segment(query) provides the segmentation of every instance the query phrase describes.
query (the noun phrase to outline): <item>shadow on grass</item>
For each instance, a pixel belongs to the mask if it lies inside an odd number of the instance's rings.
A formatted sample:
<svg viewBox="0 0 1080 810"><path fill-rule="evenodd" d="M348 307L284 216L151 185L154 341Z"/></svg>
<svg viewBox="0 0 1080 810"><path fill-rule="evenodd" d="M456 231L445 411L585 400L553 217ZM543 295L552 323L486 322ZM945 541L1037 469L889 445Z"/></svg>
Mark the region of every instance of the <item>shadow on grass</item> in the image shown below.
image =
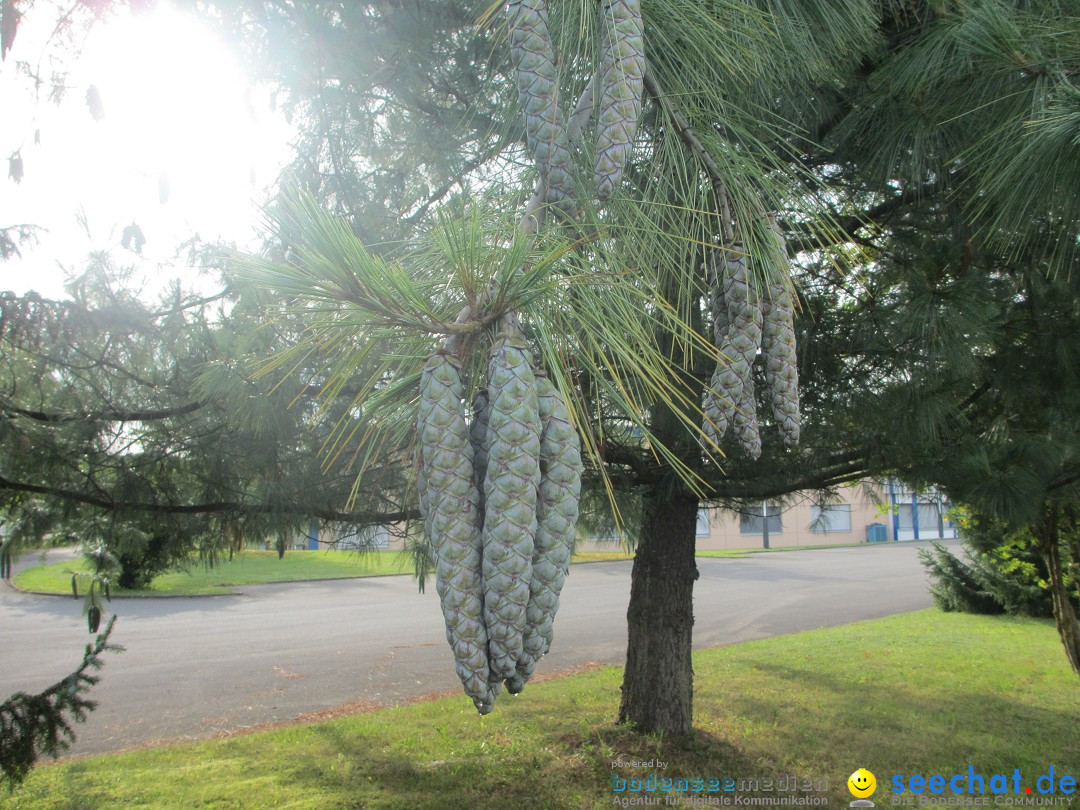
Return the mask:
<svg viewBox="0 0 1080 810"><path fill-rule="evenodd" d="M693 740L675 743L652 738L612 725L600 725L590 730L549 735L544 746L525 750L504 741L487 750L434 759L402 751L381 751L377 739L358 738L353 731L335 724L316 728L319 744L336 753L334 758L293 768L288 778L308 790L329 790L330 794L351 796L349 807L408 808L437 808L441 810L524 808L543 809L609 807L616 795L612 790L612 777L647 779L653 772L672 778L704 778L755 773L754 764L726 741L708 733L697 734ZM619 762L656 762L666 762L667 768L612 766ZM619 796L647 795L622 792Z"/></svg>
<svg viewBox="0 0 1080 810"><path fill-rule="evenodd" d="M890 779L893 774L966 772L968 765L985 774L1021 772L1027 787L1051 766L1075 768L1080 712L1080 684L1064 684L1052 680L1043 684L1019 683L1001 695L982 689L970 675L961 676L962 688L953 682L945 693L923 680L924 673L912 673L911 685L892 685L885 691L873 676L859 683L856 669L851 677L776 662L758 661L754 665L766 687L755 692L743 691L724 696L724 715L745 717L755 728L769 727L776 752L818 752L816 767L837 784L837 799L850 800L843 788L847 775L858 767L867 767L878 776L879 794L891 795ZM782 767L799 767L803 763L780 761ZM946 670L937 673L938 679L950 678Z"/></svg>

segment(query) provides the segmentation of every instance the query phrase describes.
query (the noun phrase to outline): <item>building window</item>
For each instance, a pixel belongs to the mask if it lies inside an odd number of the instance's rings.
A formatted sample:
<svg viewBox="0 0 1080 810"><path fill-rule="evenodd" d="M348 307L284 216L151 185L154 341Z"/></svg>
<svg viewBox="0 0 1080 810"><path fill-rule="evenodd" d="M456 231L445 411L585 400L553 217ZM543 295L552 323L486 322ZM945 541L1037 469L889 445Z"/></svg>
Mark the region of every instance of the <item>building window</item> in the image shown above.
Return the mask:
<svg viewBox="0 0 1080 810"><path fill-rule="evenodd" d="M705 537L709 536L711 532L709 512L705 509L700 509L697 511L696 530L696 536L701 537Z"/></svg>
<svg viewBox="0 0 1080 810"><path fill-rule="evenodd" d="M371 548L380 549L388 548L390 538L388 528L380 525L348 530L338 537L336 545L337 549L367 549Z"/></svg>
<svg viewBox="0 0 1080 810"><path fill-rule="evenodd" d="M762 518L762 506L760 504L753 506L747 506L740 513L740 533L762 535L763 531ZM768 531L770 535L782 533L782 522L781 517L782 507L780 503L769 502L767 506L768 516Z"/></svg>
<svg viewBox="0 0 1080 810"><path fill-rule="evenodd" d="M847 504L831 504L829 505L811 507L811 521L810 528L812 533L851 532L851 506Z"/></svg>
<svg viewBox="0 0 1080 810"><path fill-rule="evenodd" d="M912 508L910 503L901 503L896 506L898 519L897 523L898 527L901 531L912 531L914 524L912 514Z"/></svg>
<svg viewBox="0 0 1080 810"><path fill-rule="evenodd" d="M917 514L918 518L918 530L922 533L938 533L941 526L941 514L937 502L918 502ZM897 504L898 524L900 531L911 531L915 529L913 517L913 509L910 503Z"/></svg>
<svg viewBox="0 0 1080 810"><path fill-rule="evenodd" d="M940 519L940 515L937 503L920 502L918 505L918 514L919 526L921 531L931 531L937 533L939 529Z"/></svg>

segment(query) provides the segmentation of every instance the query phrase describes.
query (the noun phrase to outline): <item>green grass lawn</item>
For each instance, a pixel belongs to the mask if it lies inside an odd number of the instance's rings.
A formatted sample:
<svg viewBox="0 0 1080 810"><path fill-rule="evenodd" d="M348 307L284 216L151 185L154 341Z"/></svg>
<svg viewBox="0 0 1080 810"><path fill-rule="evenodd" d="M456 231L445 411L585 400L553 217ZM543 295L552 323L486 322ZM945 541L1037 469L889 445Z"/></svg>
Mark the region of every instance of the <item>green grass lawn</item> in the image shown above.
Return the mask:
<svg viewBox="0 0 1080 810"><path fill-rule="evenodd" d="M269 582L358 577L411 573L411 559L397 551L363 553L333 550L325 551L289 551L280 560L276 551L246 550L234 556L231 562L226 559L210 568L195 560L186 571L169 572L158 576L152 581L149 589L134 591L117 590L118 595L168 595L222 593L234 585L264 584ZM87 571L82 560L32 567L16 576L14 584L27 590L50 593L70 593L72 571Z"/></svg>
<svg viewBox="0 0 1080 810"><path fill-rule="evenodd" d="M272 582L361 577L412 573L412 562L410 556L398 551L377 551L360 554L352 551L288 551L280 560L276 551L244 550L231 561L225 560L210 568L196 561L185 571L170 572L156 577L148 589L132 590L117 589L113 595L162 596L217 594L229 592L230 586L260 584ZM71 573L88 571L82 560L35 566L15 576L15 585L26 590L45 593L71 594ZM574 556L574 563L633 559L630 555L620 552L593 552Z"/></svg>
<svg viewBox="0 0 1080 810"><path fill-rule="evenodd" d="M863 547L885 547L893 544L884 542L876 543L857 542L848 544L828 544L793 546L773 546L767 549L758 547L739 549L711 550L697 550L694 556L703 557L741 557L749 554L764 553L773 553L825 549Z"/></svg>
<svg viewBox="0 0 1080 810"><path fill-rule="evenodd" d="M848 806L847 776L861 766L873 771L880 787L872 798L879 808L889 806L892 775L966 773L969 764L983 774L1022 772L1026 786L1050 769L1079 777L1080 680L1070 673L1051 622L923 612L699 652L694 656L696 740L681 744L640 736L613 724L619 700L620 669L607 668L530 685L520 697L501 696L494 713L481 719L463 695L259 733L44 765L2 803L11 808L331 808L500 808L612 808L614 779L648 778L656 769L611 763L664 761L663 777L694 779L775 779L790 775L829 783L823 793L832 808ZM741 794L776 797L760 785ZM696 806L686 794L679 806Z"/></svg>
<svg viewBox="0 0 1080 810"><path fill-rule="evenodd" d="M157 576L148 588L136 590L114 589L113 594L121 596L179 596L229 593L231 586L252 585L279 582L405 574L412 574L412 560L400 551L375 551L362 554L352 551L327 550L319 551L289 551L279 560L276 551L244 550L231 561L222 561L212 568L194 560L188 570L171 572ZM82 560L32 567L15 576L15 584L22 589L42 593L67 594L71 593L71 574L88 570ZM806 546L763 549L725 550L698 550L697 557L737 558L753 553L775 552L838 547L834 546ZM633 554L621 551L576 553L571 562L577 563L633 560Z"/></svg>

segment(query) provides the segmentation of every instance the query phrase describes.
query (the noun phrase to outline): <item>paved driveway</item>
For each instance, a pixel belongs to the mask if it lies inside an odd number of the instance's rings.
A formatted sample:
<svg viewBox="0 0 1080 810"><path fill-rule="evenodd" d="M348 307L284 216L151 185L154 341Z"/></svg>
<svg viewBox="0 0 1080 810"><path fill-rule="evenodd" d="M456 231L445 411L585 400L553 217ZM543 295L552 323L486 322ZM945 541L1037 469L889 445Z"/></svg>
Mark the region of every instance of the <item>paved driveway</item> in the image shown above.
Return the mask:
<svg viewBox="0 0 1080 810"><path fill-rule="evenodd" d="M80 728L72 754L117 750L161 739L197 737L332 709L348 703L386 705L446 689L460 694L433 583L422 596L409 576L377 578L245 587L235 596L158 599L115 599L110 605L119 616L113 640L127 648L123 654L109 656L93 696L101 705ZM890 544L752 555L735 559L698 559L701 576L695 588L695 647L713 646L920 609L931 604L915 543ZM79 603L70 598L32 596L0 586L0 695L42 689L73 670L88 639ZM539 673L554 673L594 662L620 663L624 658L631 562L574 565L565 587L552 651L538 666Z"/></svg>

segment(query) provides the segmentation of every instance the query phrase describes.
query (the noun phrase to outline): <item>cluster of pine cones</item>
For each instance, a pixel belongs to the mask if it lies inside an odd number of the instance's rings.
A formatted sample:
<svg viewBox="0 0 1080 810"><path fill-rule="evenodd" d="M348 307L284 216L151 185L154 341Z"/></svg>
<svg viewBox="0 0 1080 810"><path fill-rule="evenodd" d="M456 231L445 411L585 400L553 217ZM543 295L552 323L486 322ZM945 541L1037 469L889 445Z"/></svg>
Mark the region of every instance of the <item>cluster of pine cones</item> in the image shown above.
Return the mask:
<svg viewBox="0 0 1080 810"><path fill-rule="evenodd" d="M715 343L723 358L717 364L703 399L703 433L716 446L732 425L742 452L756 460L761 454L762 446L757 416L751 369L759 348L764 358L766 384L774 418L787 448L797 447L800 436L800 415L793 301L789 289L780 281L769 281L765 295L756 291L748 264L750 258L740 243L734 243L714 257L709 267L712 312ZM776 258L786 259L786 244L775 227Z"/></svg>
<svg viewBox="0 0 1080 810"><path fill-rule="evenodd" d="M435 550L437 588L459 678L481 714L490 712L503 683L512 694L520 693L553 640L553 621L571 555L578 512L582 466L579 441L563 399L551 382L533 369L529 348L516 329L505 329L493 345L488 364L487 388L478 390L469 420L464 408L459 361L442 349L429 356L422 375L418 421L419 455L418 486L425 530Z"/></svg>
<svg viewBox="0 0 1080 810"><path fill-rule="evenodd" d="M607 200L616 188L631 152L641 111L645 66L643 28L639 0L603 0L600 13L603 57L597 76L590 81L576 107L574 128L579 136L598 105L593 183L598 200ZM571 167L571 142L575 140L559 102L556 56L549 29L545 0L511 0L507 5L512 63L515 71L519 100L525 116L527 143L545 190L544 201L556 207L567 219L577 211L575 183Z"/></svg>

